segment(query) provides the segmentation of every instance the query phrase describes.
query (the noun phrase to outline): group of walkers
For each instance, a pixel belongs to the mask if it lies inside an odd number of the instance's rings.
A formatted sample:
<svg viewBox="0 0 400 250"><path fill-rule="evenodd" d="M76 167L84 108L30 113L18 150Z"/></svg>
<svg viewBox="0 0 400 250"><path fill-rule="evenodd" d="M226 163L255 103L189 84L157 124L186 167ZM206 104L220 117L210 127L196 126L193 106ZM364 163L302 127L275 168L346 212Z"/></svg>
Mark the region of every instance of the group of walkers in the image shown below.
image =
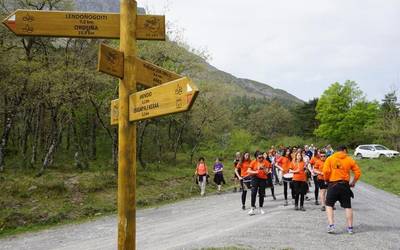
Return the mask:
<svg viewBox="0 0 400 250"><path fill-rule="evenodd" d="M328 219L328 232L332 234L335 230L333 218L333 212L337 200L346 211L347 225L347 231L353 234L353 225L351 200L354 196L350 188L354 186L361 175L360 169L354 160L347 155L347 149L344 145L338 148L338 152L334 153L330 145L320 149L306 145L302 147L281 147L277 150L273 147L265 152L256 150L253 160L249 152L237 152L233 163L235 184L240 185L242 209L246 210L247 193L250 192L250 208L247 214L256 215L256 204L258 195L258 213L265 214L263 208L266 188L271 188L271 197L275 200L274 184L283 185L283 195L284 201L283 206L289 206L288 192L289 188L295 211L306 211L304 204L305 199L310 200L307 196L310 186L314 185L314 191L315 205L321 205L321 210L326 212ZM204 195L208 174L208 169L203 158L200 158L195 171L202 195ZM214 181L217 185L219 193L221 191L221 185L225 183L223 172L224 167L221 161L217 158L213 167ZM354 176L350 183L350 170Z"/></svg>

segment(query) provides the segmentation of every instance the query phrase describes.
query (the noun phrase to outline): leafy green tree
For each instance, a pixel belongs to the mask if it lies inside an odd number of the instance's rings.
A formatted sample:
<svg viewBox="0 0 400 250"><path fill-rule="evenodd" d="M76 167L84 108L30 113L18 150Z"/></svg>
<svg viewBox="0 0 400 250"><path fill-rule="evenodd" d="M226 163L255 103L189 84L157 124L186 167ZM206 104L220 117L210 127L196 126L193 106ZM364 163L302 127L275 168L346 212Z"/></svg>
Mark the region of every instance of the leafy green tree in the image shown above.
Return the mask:
<svg viewBox="0 0 400 250"><path fill-rule="evenodd" d="M360 141L362 138L365 127L376 119L378 108L377 103L370 103L366 101L362 92L354 81L346 81L343 85L337 82L333 84L325 91L318 101L316 109L317 113L316 117L320 124L314 133L320 137L329 140L333 143L344 143L353 145Z"/></svg>

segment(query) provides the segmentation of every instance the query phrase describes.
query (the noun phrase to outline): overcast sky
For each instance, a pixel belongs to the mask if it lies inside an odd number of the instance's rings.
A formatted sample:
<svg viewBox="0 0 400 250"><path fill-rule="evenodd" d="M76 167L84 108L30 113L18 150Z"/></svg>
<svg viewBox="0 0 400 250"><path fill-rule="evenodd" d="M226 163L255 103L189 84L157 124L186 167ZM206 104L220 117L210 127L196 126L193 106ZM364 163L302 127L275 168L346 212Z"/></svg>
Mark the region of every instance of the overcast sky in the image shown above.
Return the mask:
<svg viewBox="0 0 400 250"><path fill-rule="evenodd" d="M374 99L381 100L388 91L395 89L400 90L400 0L280 0L165 0L138 0L139 6L147 6L153 13L166 14L167 20L184 30L184 38L193 48L206 48L212 57L211 64L222 70L239 77L256 80L287 91L304 100L319 96L332 83L338 81L342 83L348 79L356 81L370 100Z"/></svg>

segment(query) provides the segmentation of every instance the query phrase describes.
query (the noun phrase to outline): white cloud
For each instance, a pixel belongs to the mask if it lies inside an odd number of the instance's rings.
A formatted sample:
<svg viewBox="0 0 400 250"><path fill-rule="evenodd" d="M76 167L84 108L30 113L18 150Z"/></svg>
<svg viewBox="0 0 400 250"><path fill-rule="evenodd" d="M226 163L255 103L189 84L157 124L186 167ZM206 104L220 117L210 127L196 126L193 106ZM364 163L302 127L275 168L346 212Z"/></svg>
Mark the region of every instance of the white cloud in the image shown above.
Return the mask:
<svg viewBox="0 0 400 250"><path fill-rule="evenodd" d="M249 0L245 1L231 0L141 0L138 5L148 5L152 10L162 12L168 5L167 19L172 21L185 30L185 37L189 44L198 48L206 47L212 55L212 64L217 67L232 74L266 83L272 86L284 89L305 100L318 96L332 83L336 81L343 82L348 79L355 80L370 99L382 99L385 94L394 87L400 88L400 33L397 28L400 23L400 1L394 0L377 1L373 0L310 0L306 1L290 0L275 1L269 0Z"/></svg>

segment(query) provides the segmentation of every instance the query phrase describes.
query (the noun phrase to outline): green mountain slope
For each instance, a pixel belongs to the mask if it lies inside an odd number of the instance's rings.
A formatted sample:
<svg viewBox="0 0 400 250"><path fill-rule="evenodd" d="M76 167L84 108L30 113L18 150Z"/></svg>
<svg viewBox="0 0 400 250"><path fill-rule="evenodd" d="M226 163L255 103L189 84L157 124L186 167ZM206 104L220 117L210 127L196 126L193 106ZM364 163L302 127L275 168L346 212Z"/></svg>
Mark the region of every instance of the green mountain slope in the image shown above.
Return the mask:
<svg viewBox="0 0 400 250"><path fill-rule="evenodd" d="M162 58L169 57L176 63L180 64L183 71L182 73L187 75L197 81L200 85L205 82L212 85L219 91L222 96L230 97L239 96L247 96L257 98L262 98L268 100L274 100L287 106L292 106L303 102L303 101L281 89L276 89L268 85L248 79L238 78L228 73L222 71L211 65L200 57L188 51L188 49L180 47L175 43L172 42L160 44L155 44L151 42L142 47L145 51L138 50L142 57L156 63ZM91 1L75 0L75 5L78 10L85 11L91 10L94 11L108 11L119 12L119 1L114 0L110 1L102 0ZM144 14L144 9L139 8L140 14ZM160 48L164 45L167 49ZM169 65L161 65L168 68ZM160 58L160 51L163 51ZM177 70L172 67L171 70Z"/></svg>

